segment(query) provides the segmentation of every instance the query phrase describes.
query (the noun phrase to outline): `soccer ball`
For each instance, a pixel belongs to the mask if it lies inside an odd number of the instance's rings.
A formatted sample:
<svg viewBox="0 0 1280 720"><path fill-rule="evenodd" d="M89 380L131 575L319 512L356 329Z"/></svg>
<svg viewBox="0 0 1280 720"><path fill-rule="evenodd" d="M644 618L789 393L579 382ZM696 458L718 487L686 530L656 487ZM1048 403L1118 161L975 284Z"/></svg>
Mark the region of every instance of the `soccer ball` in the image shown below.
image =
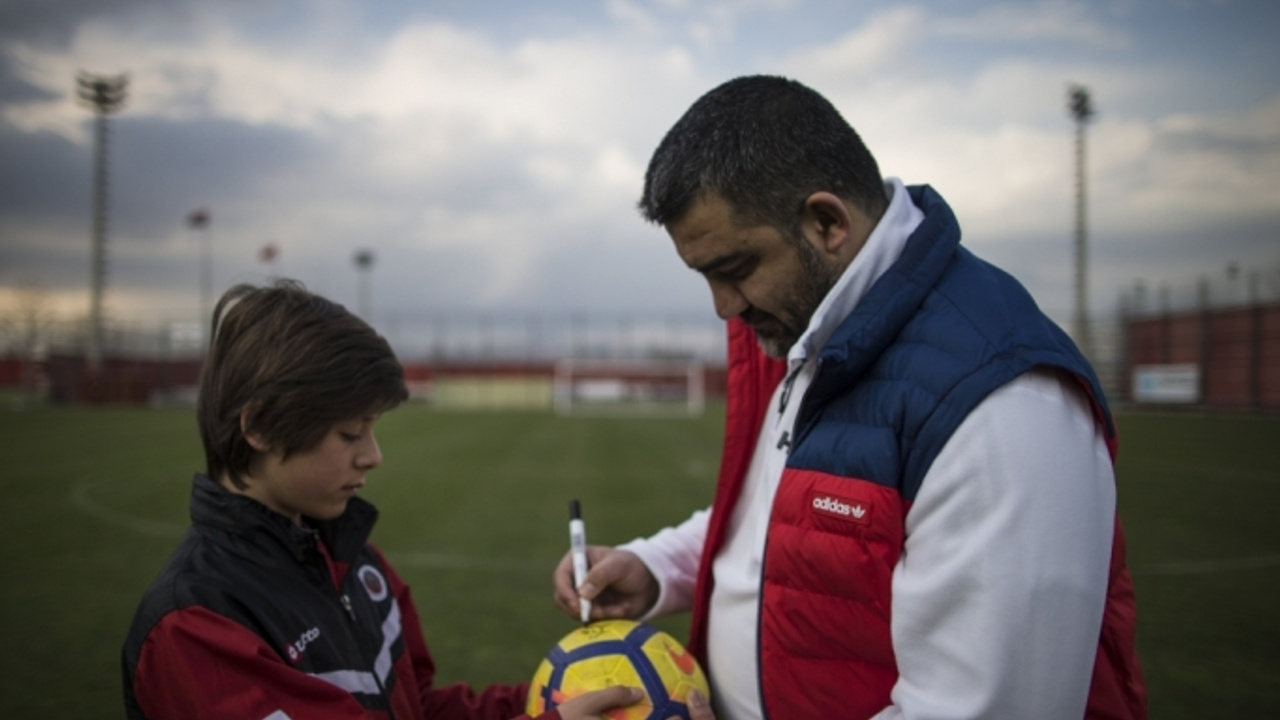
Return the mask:
<svg viewBox="0 0 1280 720"><path fill-rule="evenodd" d="M569 633L554 646L535 672L529 690L527 709L528 715L535 716L584 693L617 685L643 688L645 698L634 705L612 710L605 714L614 720L665 720L676 717L688 720L687 695L696 688L706 697L711 697L706 678L693 656L668 634L646 624L628 620L608 620L594 622Z"/></svg>

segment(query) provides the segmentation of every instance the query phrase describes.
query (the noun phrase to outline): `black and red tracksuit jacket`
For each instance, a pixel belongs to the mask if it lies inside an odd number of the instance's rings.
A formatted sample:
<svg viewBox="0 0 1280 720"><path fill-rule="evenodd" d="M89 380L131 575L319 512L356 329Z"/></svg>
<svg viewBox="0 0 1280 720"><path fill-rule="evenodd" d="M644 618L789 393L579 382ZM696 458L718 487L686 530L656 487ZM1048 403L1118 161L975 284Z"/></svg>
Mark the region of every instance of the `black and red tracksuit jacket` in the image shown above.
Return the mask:
<svg viewBox="0 0 1280 720"><path fill-rule="evenodd" d="M368 539L377 517L377 509L357 497L337 520L309 522L306 529L252 499L228 491L202 474L193 480L190 530L141 600L123 649L124 695L127 717L133 720L228 718L283 720L391 719L398 720L505 720L522 715L527 689L526 685L495 685L478 694L462 683L439 688L431 685L435 670L407 587Z"/></svg>

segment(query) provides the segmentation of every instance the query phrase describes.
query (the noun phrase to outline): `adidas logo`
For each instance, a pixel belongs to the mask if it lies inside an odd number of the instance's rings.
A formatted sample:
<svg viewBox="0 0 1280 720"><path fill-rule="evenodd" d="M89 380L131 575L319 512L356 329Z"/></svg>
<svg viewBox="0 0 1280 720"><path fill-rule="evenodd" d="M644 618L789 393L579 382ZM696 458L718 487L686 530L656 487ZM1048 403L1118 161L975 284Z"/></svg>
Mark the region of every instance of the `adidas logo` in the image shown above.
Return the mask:
<svg viewBox="0 0 1280 720"><path fill-rule="evenodd" d="M845 519L856 521L866 521L868 512L867 507L860 503L851 505L829 496L815 496L812 501L812 508Z"/></svg>

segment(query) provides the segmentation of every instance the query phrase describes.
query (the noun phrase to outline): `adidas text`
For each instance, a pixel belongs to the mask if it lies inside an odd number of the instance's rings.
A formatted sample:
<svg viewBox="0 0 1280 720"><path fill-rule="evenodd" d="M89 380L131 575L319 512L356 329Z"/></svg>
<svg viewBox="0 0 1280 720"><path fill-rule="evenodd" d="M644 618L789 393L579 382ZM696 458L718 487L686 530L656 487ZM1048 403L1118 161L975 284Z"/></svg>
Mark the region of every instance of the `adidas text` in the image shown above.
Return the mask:
<svg viewBox="0 0 1280 720"><path fill-rule="evenodd" d="M865 517L867 510L862 504L850 505L831 497L815 497L812 502L813 508L830 513L845 516L854 519L861 519Z"/></svg>

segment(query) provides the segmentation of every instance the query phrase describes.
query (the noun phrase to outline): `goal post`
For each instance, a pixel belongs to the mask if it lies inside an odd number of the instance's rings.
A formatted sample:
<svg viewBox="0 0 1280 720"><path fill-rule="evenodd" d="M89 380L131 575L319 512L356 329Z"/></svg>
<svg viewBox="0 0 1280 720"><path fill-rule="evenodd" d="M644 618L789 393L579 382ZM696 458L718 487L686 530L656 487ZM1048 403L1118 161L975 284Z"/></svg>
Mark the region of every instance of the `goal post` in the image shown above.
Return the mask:
<svg viewBox="0 0 1280 720"><path fill-rule="evenodd" d="M556 363L553 384L553 401L556 412L562 415L669 416L700 416L705 410L705 373L703 363L695 360L599 360L565 359Z"/></svg>

